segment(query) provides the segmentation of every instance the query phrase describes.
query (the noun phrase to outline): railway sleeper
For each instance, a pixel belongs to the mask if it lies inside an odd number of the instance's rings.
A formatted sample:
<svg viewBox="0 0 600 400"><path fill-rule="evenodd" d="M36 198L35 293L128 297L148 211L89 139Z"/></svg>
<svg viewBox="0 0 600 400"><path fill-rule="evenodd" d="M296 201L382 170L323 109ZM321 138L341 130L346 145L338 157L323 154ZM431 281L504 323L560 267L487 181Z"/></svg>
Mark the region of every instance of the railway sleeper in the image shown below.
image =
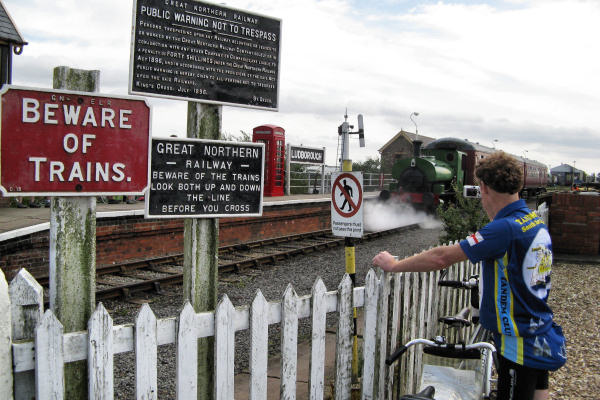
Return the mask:
<svg viewBox="0 0 600 400"><path fill-rule="evenodd" d="M127 300L131 300L132 297L129 288L125 287L122 287L121 290L122 297Z"/></svg>

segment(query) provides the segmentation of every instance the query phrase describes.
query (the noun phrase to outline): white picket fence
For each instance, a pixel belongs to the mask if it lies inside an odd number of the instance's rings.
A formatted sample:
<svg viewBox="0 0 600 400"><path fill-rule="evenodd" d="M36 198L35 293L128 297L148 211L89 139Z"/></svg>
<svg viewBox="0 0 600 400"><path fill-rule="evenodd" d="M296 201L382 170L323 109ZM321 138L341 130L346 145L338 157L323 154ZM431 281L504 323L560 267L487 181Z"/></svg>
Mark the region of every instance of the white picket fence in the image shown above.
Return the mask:
<svg viewBox="0 0 600 400"><path fill-rule="evenodd" d="M363 319L361 399L391 399L394 375L393 368L385 366L385 357L400 344L416 337L431 337L436 333L438 316L455 313L469 301L465 292L436 288L439 272L377 275L372 269L367 274L364 287L353 288L349 276L345 275L336 291L328 291L320 278L313 284L312 295L298 296L290 284L279 303L267 302L259 290L250 307L234 308L227 296L223 296L215 312L195 313L191 305L186 303L178 317L157 319L148 305L142 305L134 325L115 325L101 302L88 322L88 331L64 333L62 326L51 310L43 311L42 288L26 270L21 270L8 286L0 270L0 399L64 399L63 364L87 359L89 398L112 399L114 394L113 369L114 354L134 351L136 359L136 398L141 399L157 399L157 346L177 343L177 399L197 399L197 338L215 336L215 375L214 398L230 400L234 398L234 336L236 331L250 329L250 400L267 399L268 327L272 324L281 324L281 398L294 399L296 394L298 319L311 317L312 325L309 390L310 399L324 399L326 313L337 313L335 399L349 399L351 391L351 369L353 334L353 307L359 308ZM420 350L411 348L401 361L403 393L417 390L420 378L422 357ZM466 278L476 268L467 262L450 267L449 279Z"/></svg>

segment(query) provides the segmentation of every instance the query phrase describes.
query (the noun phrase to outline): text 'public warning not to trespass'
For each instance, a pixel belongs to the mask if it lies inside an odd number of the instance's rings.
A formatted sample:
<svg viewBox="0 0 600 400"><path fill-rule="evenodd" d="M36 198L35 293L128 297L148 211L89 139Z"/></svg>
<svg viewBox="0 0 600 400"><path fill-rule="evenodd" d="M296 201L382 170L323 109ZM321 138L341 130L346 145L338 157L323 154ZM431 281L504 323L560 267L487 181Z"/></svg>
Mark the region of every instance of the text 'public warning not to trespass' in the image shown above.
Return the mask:
<svg viewBox="0 0 600 400"><path fill-rule="evenodd" d="M150 186L146 198L146 217L189 217L193 218L212 217L257 216L262 215L263 174L264 170L264 144L260 143L218 141L211 140L189 139L153 138L151 145L150 172Z"/></svg>

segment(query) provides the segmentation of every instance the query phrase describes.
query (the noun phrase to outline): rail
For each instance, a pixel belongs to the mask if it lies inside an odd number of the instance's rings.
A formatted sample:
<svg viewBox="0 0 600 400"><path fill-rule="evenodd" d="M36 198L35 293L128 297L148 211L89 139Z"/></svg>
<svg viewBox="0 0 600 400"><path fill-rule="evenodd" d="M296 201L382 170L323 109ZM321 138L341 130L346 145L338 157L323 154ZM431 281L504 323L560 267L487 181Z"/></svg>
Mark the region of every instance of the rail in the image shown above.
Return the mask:
<svg viewBox="0 0 600 400"><path fill-rule="evenodd" d="M155 257L112 264L99 265L96 270L96 300L100 301L108 299L123 298L128 299L139 293L150 292L162 293L162 286L183 283L183 252L159 257ZM256 268L274 263L292 257L343 245L344 238L331 235L330 229L291 235L220 247L219 252L219 273L243 272L246 268ZM371 240L388 235L418 228L418 224L413 224L402 227L373 232L367 232L357 242ZM33 275L39 284L47 288L49 284L48 273Z"/></svg>

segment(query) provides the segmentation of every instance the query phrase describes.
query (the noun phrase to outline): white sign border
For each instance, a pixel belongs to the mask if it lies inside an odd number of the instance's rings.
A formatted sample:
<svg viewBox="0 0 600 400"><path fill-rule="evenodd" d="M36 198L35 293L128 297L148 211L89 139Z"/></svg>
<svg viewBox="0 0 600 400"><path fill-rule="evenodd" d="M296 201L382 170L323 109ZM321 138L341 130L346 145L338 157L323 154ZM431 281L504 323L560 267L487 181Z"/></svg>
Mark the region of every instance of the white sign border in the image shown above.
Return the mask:
<svg viewBox="0 0 600 400"><path fill-rule="evenodd" d="M332 175L331 186L332 184L331 193L331 228L333 236L344 237L362 238L364 234L364 216L363 209L365 201L363 187L363 176L361 171L340 171ZM354 176L359 181L362 200L359 208L356 214L350 217L344 217L337 212L334 206L335 198L334 194L335 192L335 184L339 176L344 174L349 174ZM334 221L339 222L355 222L359 220L361 224L361 230L360 235L351 233L349 234L342 234L334 229Z"/></svg>
<svg viewBox="0 0 600 400"><path fill-rule="evenodd" d="M256 142L237 142L233 141L191 138L156 137L157 140L165 140L181 142L182 141L198 143L201 142L207 143L230 144L240 144L249 145L255 147L262 147L262 151L263 155L261 163L261 187L258 213L232 214L186 214L182 215L176 214L171 214L167 215L161 214L160 215L150 214L149 205L149 187L144 199L144 219L166 219L189 218L205 219L208 218L224 218L247 217L257 217L262 216L263 212L264 194L264 180L265 158L265 144ZM151 181L151 157L152 153L150 147L149 151L148 164L148 185Z"/></svg>

